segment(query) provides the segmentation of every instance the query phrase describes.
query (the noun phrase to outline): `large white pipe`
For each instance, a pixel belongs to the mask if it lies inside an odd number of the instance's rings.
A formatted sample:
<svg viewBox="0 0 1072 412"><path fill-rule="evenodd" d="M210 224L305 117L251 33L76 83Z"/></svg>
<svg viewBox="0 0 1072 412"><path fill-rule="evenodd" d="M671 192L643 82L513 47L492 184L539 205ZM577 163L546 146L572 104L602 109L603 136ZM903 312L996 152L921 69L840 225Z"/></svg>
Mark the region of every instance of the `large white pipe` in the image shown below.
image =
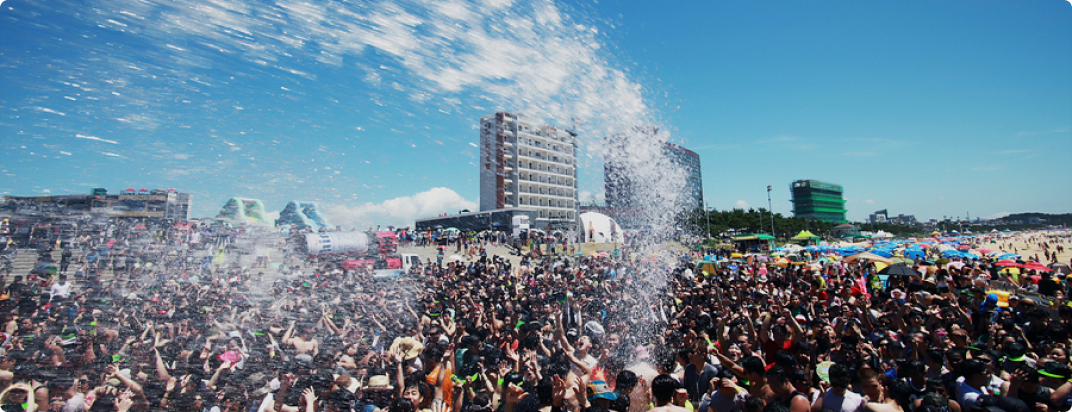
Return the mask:
<svg viewBox="0 0 1072 412"><path fill-rule="evenodd" d="M357 255L365 255L369 247L369 239L365 232L351 232L328 232L310 233L306 234L306 244L309 255L314 257L324 255L350 254Z"/></svg>

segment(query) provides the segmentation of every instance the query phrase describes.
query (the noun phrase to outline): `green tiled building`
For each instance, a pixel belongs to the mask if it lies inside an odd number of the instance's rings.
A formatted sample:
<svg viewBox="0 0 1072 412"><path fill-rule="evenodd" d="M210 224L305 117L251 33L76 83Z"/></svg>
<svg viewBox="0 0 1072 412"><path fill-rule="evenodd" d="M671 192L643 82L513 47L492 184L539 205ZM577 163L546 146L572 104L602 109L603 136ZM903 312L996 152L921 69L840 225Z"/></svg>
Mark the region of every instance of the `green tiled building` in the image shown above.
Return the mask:
<svg viewBox="0 0 1072 412"><path fill-rule="evenodd" d="M843 197L843 187L835 184L811 180L798 180L791 183L791 192L793 205L793 212L796 217L803 217L836 223L842 223L847 222L846 217L845 201Z"/></svg>

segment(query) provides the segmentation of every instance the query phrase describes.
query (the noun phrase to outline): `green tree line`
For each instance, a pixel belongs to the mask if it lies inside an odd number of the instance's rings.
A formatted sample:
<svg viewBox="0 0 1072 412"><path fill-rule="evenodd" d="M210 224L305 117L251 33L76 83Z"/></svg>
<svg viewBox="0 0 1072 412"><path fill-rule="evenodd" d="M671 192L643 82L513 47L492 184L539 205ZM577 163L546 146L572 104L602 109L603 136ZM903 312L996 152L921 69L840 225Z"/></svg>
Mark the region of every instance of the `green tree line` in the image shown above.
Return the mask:
<svg viewBox="0 0 1072 412"><path fill-rule="evenodd" d="M711 210L706 212L702 209L697 209L680 217L680 225L699 235L703 236L709 233L713 237L719 237L731 230L749 233L766 233L771 234L780 239L786 239L795 236L803 230L808 230L818 236L825 238L833 238L832 229L836 224L808 218L796 217L786 217L779 213L774 213L773 218L773 233L772 233L770 213L764 208L754 209L734 209L725 211ZM882 230L897 236L906 236L921 235L921 228L911 226L886 223L878 224L861 224L861 230L874 231Z"/></svg>

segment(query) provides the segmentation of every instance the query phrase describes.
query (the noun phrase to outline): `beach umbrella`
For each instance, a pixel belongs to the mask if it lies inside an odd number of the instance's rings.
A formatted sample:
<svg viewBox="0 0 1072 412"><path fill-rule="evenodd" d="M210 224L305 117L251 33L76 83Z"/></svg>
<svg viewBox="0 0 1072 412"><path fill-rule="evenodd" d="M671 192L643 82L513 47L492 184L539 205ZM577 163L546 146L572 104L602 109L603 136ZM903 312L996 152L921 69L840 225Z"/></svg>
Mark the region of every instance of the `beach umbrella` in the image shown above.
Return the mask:
<svg viewBox="0 0 1072 412"><path fill-rule="evenodd" d="M895 264L887 267L878 272L878 273L882 275L911 277L909 276L922 276L919 272L912 268L905 265Z"/></svg>
<svg viewBox="0 0 1072 412"><path fill-rule="evenodd" d="M1019 259L1021 256L1017 254L1007 253L1009 254L1004 254L997 257L998 260L1010 260Z"/></svg>
<svg viewBox="0 0 1072 412"><path fill-rule="evenodd" d="M871 262L882 262L887 264L891 264L892 260L878 255L866 252L850 255L843 260L846 262L853 262L857 260L863 259L867 260Z"/></svg>
<svg viewBox="0 0 1072 412"><path fill-rule="evenodd" d="M977 251L983 254L988 254L994 251L992 249L984 248L978 248Z"/></svg>
<svg viewBox="0 0 1072 412"><path fill-rule="evenodd" d="M994 263L994 266L1003 267L1018 267L1016 268L1022 267L1022 265L1014 261L1008 260L1004 260Z"/></svg>
<svg viewBox="0 0 1072 412"><path fill-rule="evenodd" d="M893 257L889 259L895 264L898 264L911 265L915 263L914 260L906 257Z"/></svg>
<svg viewBox="0 0 1072 412"><path fill-rule="evenodd" d="M780 258L772 264L775 266L782 267L786 267L792 263L789 260L784 258Z"/></svg>
<svg viewBox="0 0 1072 412"><path fill-rule="evenodd" d="M455 254L456 255L451 255L449 258L449 260L459 261L463 260L462 256Z"/></svg>
<svg viewBox="0 0 1072 412"><path fill-rule="evenodd" d="M959 269L963 267L965 263L961 261L955 261L948 264L947 265L947 269L950 268L955 268Z"/></svg>
<svg viewBox="0 0 1072 412"><path fill-rule="evenodd" d="M56 266L51 264L45 264L37 267L32 271L31 270L31 274L36 274L54 276L59 272Z"/></svg>
<svg viewBox="0 0 1072 412"><path fill-rule="evenodd" d="M1037 262L1031 262L1021 266L1027 270L1032 270L1042 272L1051 272L1054 270L1050 268L1045 266L1044 266Z"/></svg>
<svg viewBox="0 0 1072 412"><path fill-rule="evenodd" d="M1072 273L1072 268L1068 264L1062 263L1052 263L1047 266L1055 271L1055 272L1068 274Z"/></svg>

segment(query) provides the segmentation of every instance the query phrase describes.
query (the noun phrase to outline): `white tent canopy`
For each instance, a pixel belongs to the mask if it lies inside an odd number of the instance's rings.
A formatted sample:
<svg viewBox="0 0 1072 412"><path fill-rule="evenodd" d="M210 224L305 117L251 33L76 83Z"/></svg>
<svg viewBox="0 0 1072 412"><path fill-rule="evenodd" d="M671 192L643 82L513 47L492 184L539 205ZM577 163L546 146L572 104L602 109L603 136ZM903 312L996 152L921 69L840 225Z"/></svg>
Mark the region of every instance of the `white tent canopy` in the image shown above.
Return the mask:
<svg viewBox="0 0 1072 412"><path fill-rule="evenodd" d="M612 243L623 242L624 238L622 228L610 217L600 213L592 212L580 214L583 232L582 236L584 242L605 243Z"/></svg>

